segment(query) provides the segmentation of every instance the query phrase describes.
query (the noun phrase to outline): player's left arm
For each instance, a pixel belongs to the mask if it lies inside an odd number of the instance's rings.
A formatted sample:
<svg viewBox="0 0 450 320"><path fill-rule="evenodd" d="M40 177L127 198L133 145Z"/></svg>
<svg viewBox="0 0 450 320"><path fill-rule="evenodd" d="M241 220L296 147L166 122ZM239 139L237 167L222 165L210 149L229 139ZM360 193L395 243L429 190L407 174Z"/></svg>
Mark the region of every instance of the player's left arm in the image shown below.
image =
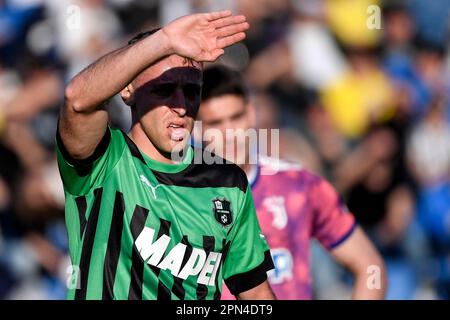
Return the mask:
<svg viewBox="0 0 450 320"><path fill-rule="evenodd" d="M240 293L236 296L238 300L275 300L276 298L267 280L252 289Z"/></svg>
<svg viewBox="0 0 450 320"><path fill-rule="evenodd" d="M352 295L352 299L383 299L385 295L387 285L385 268L383 259L377 250L365 234L361 227L357 226L348 238L338 246L334 248L330 251L336 261L350 271L353 275L354 282Z"/></svg>

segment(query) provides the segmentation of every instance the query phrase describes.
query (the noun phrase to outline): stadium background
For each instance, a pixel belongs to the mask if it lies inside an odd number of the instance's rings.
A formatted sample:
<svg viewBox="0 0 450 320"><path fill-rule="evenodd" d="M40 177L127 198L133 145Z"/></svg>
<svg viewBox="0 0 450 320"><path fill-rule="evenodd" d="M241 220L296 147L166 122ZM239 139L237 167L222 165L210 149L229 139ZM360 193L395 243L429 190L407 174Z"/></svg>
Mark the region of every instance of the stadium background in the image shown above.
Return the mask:
<svg viewBox="0 0 450 320"><path fill-rule="evenodd" d="M450 299L450 113L449 106L450 72L449 38L450 22L450 0L377 1L373 0L145 0L0 0L0 299L64 299L69 263L63 213L64 199L53 151L58 109L62 101L64 86L71 77L99 56L122 45L137 32L162 24L187 13L230 8L236 13L245 14L251 25L246 41L227 50L221 61L243 71L251 89L260 128L281 128L280 149L282 157L301 162L303 166L328 178L342 194L347 204L380 250L386 262L389 280L388 299ZM312 247L315 297L319 299L346 299L350 297L351 279L346 272L334 264L320 247L314 243ZM130 127L129 111L116 96L109 104L112 124L126 130ZM381 21L377 21L377 6L381 7Z"/></svg>

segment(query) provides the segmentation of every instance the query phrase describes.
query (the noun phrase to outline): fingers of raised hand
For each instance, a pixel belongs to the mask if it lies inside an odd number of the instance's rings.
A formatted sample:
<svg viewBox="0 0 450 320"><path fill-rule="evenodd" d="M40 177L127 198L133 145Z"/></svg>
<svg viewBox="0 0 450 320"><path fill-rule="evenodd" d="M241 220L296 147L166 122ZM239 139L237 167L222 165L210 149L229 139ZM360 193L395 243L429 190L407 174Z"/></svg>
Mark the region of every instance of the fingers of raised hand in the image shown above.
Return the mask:
<svg viewBox="0 0 450 320"><path fill-rule="evenodd" d="M232 15L232 12L229 10L225 10L221 11L208 13L205 14L205 18L206 17L208 21L211 21L223 18L228 17Z"/></svg>
<svg viewBox="0 0 450 320"><path fill-rule="evenodd" d="M238 24L246 21L246 17L242 15L238 15L240 16L230 16L218 19L209 22L216 28L220 28L231 25L236 24Z"/></svg>
<svg viewBox="0 0 450 320"><path fill-rule="evenodd" d="M218 39L216 43L218 48L224 48L232 45L238 42L243 40L246 36L244 32L240 32L229 36L223 37Z"/></svg>
<svg viewBox="0 0 450 320"><path fill-rule="evenodd" d="M234 24L230 25L217 29L216 30L217 37L220 38L227 37L244 31L248 29L250 25L246 22L241 22L243 23Z"/></svg>

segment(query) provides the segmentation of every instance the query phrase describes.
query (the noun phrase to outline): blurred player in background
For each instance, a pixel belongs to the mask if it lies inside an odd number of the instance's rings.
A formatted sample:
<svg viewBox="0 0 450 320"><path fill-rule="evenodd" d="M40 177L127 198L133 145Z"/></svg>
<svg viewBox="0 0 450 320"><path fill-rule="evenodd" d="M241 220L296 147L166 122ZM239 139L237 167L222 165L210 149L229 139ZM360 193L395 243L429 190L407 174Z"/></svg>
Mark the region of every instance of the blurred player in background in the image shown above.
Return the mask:
<svg viewBox="0 0 450 320"><path fill-rule="evenodd" d="M246 173L251 186L258 218L265 236L270 246L275 269L269 273L269 281L274 291L279 299L312 299L312 293L309 256L310 243L314 237L327 249L337 262L344 266L352 273L354 280L352 299L383 299L386 288L384 264L380 255L362 230L356 223L354 218L330 183L295 164L258 155L258 164L250 163L252 148L244 143L239 143L236 135L226 135L226 129L245 130L255 128L255 108L249 100L249 94L239 73L225 66L216 65L205 70L203 76L204 84L202 94L202 102L197 119L202 121L204 144L222 157L227 157L229 148L235 149L234 158L226 158L240 166ZM213 128L218 129L223 133L224 141L215 140L209 135L204 133ZM222 298L228 299L233 296L228 292L224 291Z"/></svg>

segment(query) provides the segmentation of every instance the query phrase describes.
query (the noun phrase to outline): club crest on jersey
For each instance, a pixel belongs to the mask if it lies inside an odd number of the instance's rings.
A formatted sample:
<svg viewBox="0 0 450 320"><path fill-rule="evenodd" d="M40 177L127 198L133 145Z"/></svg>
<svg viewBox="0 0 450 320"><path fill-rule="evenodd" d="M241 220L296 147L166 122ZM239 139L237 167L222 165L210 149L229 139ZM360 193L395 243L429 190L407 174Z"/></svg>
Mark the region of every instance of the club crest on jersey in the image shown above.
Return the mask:
<svg viewBox="0 0 450 320"><path fill-rule="evenodd" d="M232 222L232 216L231 205L230 201L226 200L225 198L223 199L215 198L217 199L212 200L214 206L213 208L214 216L217 221L224 226L229 226Z"/></svg>

